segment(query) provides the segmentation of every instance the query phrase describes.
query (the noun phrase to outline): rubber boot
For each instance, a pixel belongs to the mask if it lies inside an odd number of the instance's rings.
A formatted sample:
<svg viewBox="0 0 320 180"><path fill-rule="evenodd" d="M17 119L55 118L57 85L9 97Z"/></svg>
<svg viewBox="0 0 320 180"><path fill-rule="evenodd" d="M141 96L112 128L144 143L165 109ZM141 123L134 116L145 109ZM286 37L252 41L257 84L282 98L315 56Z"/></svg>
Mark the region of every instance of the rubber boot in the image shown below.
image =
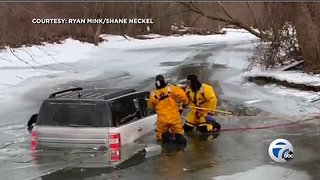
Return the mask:
<svg viewBox="0 0 320 180"><path fill-rule="evenodd" d="M220 131L221 127L221 125L217 122L216 121L212 123L213 127L217 129L217 131Z"/></svg>
<svg viewBox="0 0 320 180"><path fill-rule="evenodd" d="M204 126L200 126L197 128L199 132L204 133L208 133L209 131L207 125L202 125Z"/></svg>
<svg viewBox="0 0 320 180"><path fill-rule="evenodd" d="M188 133L193 131L194 127L190 126L186 124L184 124L183 127L185 133Z"/></svg>
<svg viewBox="0 0 320 180"><path fill-rule="evenodd" d="M169 131L165 131L167 132L162 133L161 138L162 136L162 142L168 144L169 143L173 143L173 136Z"/></svg>
<svg viewBox="0 0 320 180"><path fill-rule="evenodd" d="M176 143L184 145L187 145L187 140L186 139L182 134L178 133L174 135L176 136L175 137Z"/></svg>

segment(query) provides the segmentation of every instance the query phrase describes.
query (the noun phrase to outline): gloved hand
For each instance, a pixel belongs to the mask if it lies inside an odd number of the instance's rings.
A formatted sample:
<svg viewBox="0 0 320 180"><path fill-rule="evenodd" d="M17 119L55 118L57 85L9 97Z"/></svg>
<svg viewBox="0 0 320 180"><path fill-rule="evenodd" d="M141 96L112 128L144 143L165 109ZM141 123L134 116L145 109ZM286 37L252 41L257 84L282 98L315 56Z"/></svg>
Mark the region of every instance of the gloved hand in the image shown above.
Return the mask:
<svg viewBox="0 0 320 180"><path fill-rule="evenodd" d="M207 115L205 118L206 122L212 124L216 122L215 118L211 115Z"/></svg>
<svg viewBox="0 0 320 180"><path fill-rule="evenodd" d="M188 104L182 104L182 105L179 110L180 115L183 113L184 109L188 108Z"/></svg>
<svg viewBox="0 0 320 180"><path fill-rule="evenodd" d="M201 111L197 110L196 110L195 114L197 118L201 117L202 115Z"/></svg>
<svg viewBox="0 0 320 180"><path fill-rule="evenodd" d="M180 116L183 112L183 108L180 108L179 111Z"/></svg>
<svg viewBox="0 0 320 180"><path fill-rule="evenodd" d="M182 108L184 109L188 108L188 104L182 104Z"/></svg>
<svg viewBox="0 0 320 180"><path fill-rule="evenodd" d="M30 125L29 125L27 129L29 133L31 133L33 128L34 128L35 123L34 123Z"/></svg>

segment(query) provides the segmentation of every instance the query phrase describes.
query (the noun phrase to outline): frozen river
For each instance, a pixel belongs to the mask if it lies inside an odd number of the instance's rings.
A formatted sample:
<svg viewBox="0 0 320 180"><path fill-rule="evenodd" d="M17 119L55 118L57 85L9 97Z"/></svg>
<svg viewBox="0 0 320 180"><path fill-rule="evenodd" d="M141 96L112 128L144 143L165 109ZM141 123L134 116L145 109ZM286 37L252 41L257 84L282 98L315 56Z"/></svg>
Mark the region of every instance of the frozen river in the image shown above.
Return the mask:
<svg viewBox="0 0 320 180"><path fill-rule="evenodd" d="M248 40L214 43L207 42L175 47L147 48L129 50L113 59L118 63L115 67L111 67L102 60L108 57L108 52L101 52L97 61L89 62L85 60L70 64L81 72L104 69L103 73L97 74L85 79L77 78L63 81L63 77L56 76L62 80L52 83L43 77L35 78L22 86L30 86L26 91L15 96L18 87L11 90L6 90L8 98L1 101L1 109L0 167L1 179L214 179L320 179L320 156L316 153L320 152L319 119L297 124L249 130L248 128L263 127L289 123L297 120L301 116L305 114L310 105L305 99L289 95L280 95L273 93L267 88L247 82L240 77L243 68L253 46L253 42ZM85 88L100 87L133 87L139 89L149 89L153 87L153 79L157 73L162 73L173 82L178 82L184 80L188 74L196 74L205 82L213 85L219 99L219 109L232 111L237 114L249 116L253 115L262 116L258 118L218 117L223 129L230 129L219 134L202 136L198 134L191 134L187 136L188 146L184 149L176 147L162 147L161 153L148 158L143 152L133 148L132 153L137 152L126 161L114 168L107 167L103 150L97 150L92 148L84 149L40 149L33 153L29 146L30 137L26 130L26 123L30 115L38 110L41 101L53 90L68 88L72 86L81 86ZM295 154L295 160L285 163L275 163L269 156L268 151L269 143L278 138L285 138L292 143ZM155 143L155 135L151 133L134 143L138 146ZM149 62L143 59L151 54L158 54L158 58L163 60L151 66L143 66ZM140 60L130 64L126 63L121 64L121 58L127 58L131 55ZM68 68L60 63L53 66L58 69ZM179 61L169 60L178 56ZM270 116L279 116L279 118L266 118Z"/></svg>

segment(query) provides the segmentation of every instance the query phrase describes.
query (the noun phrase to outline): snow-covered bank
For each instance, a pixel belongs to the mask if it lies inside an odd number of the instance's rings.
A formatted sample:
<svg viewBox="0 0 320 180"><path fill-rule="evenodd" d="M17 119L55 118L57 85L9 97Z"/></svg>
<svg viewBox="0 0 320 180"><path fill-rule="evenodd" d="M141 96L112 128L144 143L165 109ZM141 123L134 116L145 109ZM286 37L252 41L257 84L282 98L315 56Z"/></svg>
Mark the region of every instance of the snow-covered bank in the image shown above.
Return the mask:
<svg viewBox="0 0 320 180"><path fill-rule="evenodd" d="M73 67L69 63L75 62L84 59L92 57L90 53L95 49L94 45L87 43L82 43L79 41L71 39L67 39L61 44L49 44L47 43L43 46L21 47L21 48L10 49L8 48L0 51L0 89L5 87L9 87L14 86L30 78L38 76L46 76L49 78L54 74L63 72L62 70L54 67L53 64L58 64L69 69Z"/></svg>
<svg viewBox="0 0 320 180"><path fill-rule="evenodd" d="M106 42L101 43L101 46L108 48L125 49L145 49L152 48L150 49L159 48L170 48L175 47L188 46L205 43L226 43L224 44L233 43L257 40L257 38L251 34L243 30L229 30L228 34L220 35L222 34L214 35L207 35L203 36L199 35L187 35L181 36L175 37L177 36L171 36L153 39L146 40L142 40L129 38L129 41L121 36L105 35L102 36L103 39L107 39L110 43Z"/></svg>
<svg viewBox="0 0 320 180"><path fill-rule="evenodd" d="M253 72L248 72L244 74L244 77L269 77L277 79L281 81L285 81L290 82L297 84L302 84L310 86L320 86L320 75L311 75L304 73L300 72L284 71L251 71Z"/></svg>
<svg viewBox="0 0 320 180"><path fill-rule="evenodd" d="M253 71L251 72L247 72L243 74L243 77L247 79L252 82L256 82L260 84L265 84L264 86L270 92L284 96L288 95L292 95L297 97L306 99L306 101L311 102L318 101L320 98L320 75L311 75L304 73L300 72L284 71ZM274 83L274 85L269 85L269 83Z"/></svg>

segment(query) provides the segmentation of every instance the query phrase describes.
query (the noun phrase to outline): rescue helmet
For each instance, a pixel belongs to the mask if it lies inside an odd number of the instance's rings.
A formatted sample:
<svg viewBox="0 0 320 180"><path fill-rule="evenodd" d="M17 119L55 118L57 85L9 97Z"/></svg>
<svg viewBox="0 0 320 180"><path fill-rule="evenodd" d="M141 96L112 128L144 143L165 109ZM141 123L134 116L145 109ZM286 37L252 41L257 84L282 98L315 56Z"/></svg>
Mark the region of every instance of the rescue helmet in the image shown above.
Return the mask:
<svg viewBox="0 0 320 180"><path fill-rule="evenodd" d="M195 75L193 74L190 75L189 76L188 74L187 79L190 83L190 85L193 92L194 90L194 92L199 90L201 88L202 84L198 79L199 78Z"/></svg>
<svg viewBox="0 0 320 180"><path fill-rule="evenodd" d="M166 85L167 85L163 76L162 75L158 75L157 77L156 75L156 80L155 85L157 89L160 89L166 87Z"/></svg>

